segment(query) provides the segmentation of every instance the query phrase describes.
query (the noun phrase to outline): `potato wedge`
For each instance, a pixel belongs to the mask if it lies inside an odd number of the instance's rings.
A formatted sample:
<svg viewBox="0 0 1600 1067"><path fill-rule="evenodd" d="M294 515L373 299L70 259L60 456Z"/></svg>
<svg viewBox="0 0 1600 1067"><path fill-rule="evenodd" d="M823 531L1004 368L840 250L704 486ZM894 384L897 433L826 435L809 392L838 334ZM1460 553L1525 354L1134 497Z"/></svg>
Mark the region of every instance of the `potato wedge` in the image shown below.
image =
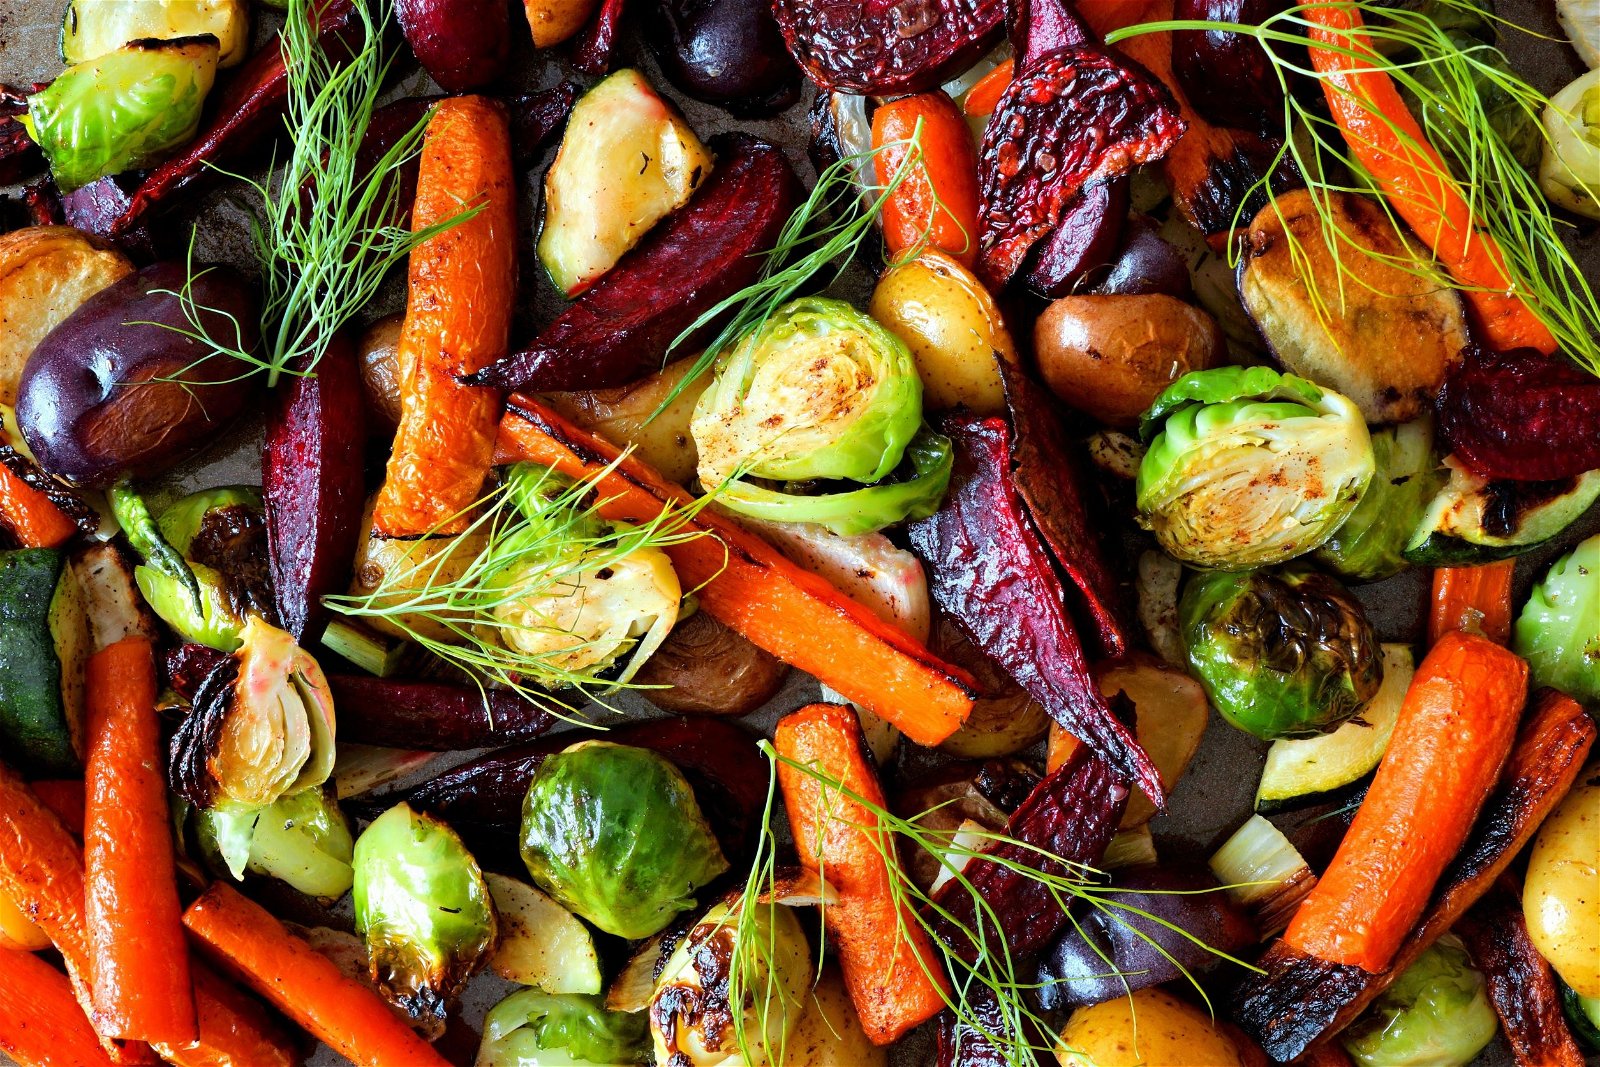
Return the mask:
<svg viewBox="0 0 1600 1067"><path fill-rule="evenodd" d="M492 897L502 933L489 962L490 969L501 977L554 994L599 994L603 984L593 937L581 921L541 891L519 880L493 873L485 873L485 881Z"/></svg>
<svg viewBox="0 0 1600 1067"><path fill-rule="evenodd" d="M1595 907L1600 894L1600 763L1591 763L1555 812L1543 824L1531 850L1523 895L1524 916L1534 945L1567 984L1582 997L1600 997L1600 918Z"/></svg>
<svg viewBox="0 0 1600 1067"><path fill-rule="evenodd" d="M0 236L0 404L16 405L18 383L29 355L40 341L91 296L133 271L132 263L109 245L68 226L27 227Z"/></svg>
<svg viewBox="0 0 1600 1067"><path fill-rule="evenodd" d="M1440 285L1426 275L1428 260L1418 244L1399 233L1381 208L1372 200L1351 194L1331 194L1327 208L1340 237L1330 249L1319 211L1308 192L1300 190L1283 195L1256 215L1245 237L1238 275L1241 299L1275 357L1285 369L1349 396L1370 423L1406 422L1429 407L1448 369L1469 341L1464 306L1457 291ZM1302 272L1309 269L1312 284L1308 286Z"/></svg>
<svg viewBox="0 0 1600 1067"><path fill-rule="evenodd" d="M533 41L536 48L549 48L562 43L574 36L586 24L598 5L598 0L524 0L524 6Z"/></svg>
<svg viewBox="0 0 1600 1067"><path fill-rule="evenodd" d="M1152 1067L1183 1064L1187 1067L1242 1067L1244 1061L1237 1046L1205 1012L1159 988L1148 988L1095 1005L1075 1010L1057 1040L1056 1058L1062 1067Z"/></svg>

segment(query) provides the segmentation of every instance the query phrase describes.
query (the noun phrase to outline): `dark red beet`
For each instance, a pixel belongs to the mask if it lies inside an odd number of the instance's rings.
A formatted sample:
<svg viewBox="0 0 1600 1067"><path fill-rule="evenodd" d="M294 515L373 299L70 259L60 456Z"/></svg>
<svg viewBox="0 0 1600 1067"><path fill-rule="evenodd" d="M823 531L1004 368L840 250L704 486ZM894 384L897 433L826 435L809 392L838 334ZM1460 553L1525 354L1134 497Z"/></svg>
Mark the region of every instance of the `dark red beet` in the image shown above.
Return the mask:
<svg viewBox="0 0 1600 1067"><path fill-rule="evenodd" d="M360 520L365 498L364 471L365 403L358 358L347 336L338 333L310 376L293 377L281 387L277 404L268 424L261 456L273 593L281 625L302 643L319 635L327 615L320 598L344 589L361 535Z"/></svg>
<svg viewBox="0 0 1600 1067"><path fill-rule="evenodd" d="M1045 56L1065 48L1090 44L1096 40L1078 14L1060 0L1011 0L1008 30L1018 68L1025 70Z"/></svg>
<svg viewBox="0 0 1600 1067"><path fill-rule="evenodd" d="M510 98L508 105L511 121L514 160L517 167L526 168L532 165L543 148L564 126L580 90L571 82L563 82L552 88L538 93Z"/></svg>
<svg viewBox="0 0 1600 1067"><path fill-rule="evenodd" d="M185 643L167 651L163 658L163 669L167 683L182 701L191 702L204 679L220 667L228 657L228 653L195 643Z"/></svg>
<svg viewBox="0 0 1600 1067"><path fill-rule="evenodd" d="M329 674L328 679L338 711L339 739L380 746L439 751L457 751L523 742L546 733L557 721L545 707L509 690L488 689L432 681Z"/></svg>
<svg viewBox="0 0 1600 1067"><path fill-rule="evenodd" d="M610 70L621 21L627 0L602 0L594 18L581 36L574 49L572 62L575 68L584 73L597 76L605 74Z"/></svg>
<svg viewBox="0 0 1600 1067"><path fill-rule="evenodd" d="M1524 349L1506 353L1469 352L1449 371L1437 402L1441 430L1458 460L1485 478L1521 481L1555 481L1600 468L1600 380L1559 358Z"/></svg>
<svg viewBox="0 0 1600 1067"><path fill-rule="evenodd" d="M950 490L941 509L933 516L910 525L911 545L927 566L932 597L976 645L1046 708L1052 717L1110 765L1125 781L1136 784L1159 805L1165 796L1156 769L1127 728L1115 717L1091 676L1080 640L1065 607L1063 590L1049 552L1030 521L1012 479L1012 433L1004 420L950 417L941 426L954 445L955 465Z"/></svg>
<svg viewBox="0 0 1600 1067"><path fill-rule="evenodd" d="M1033 247L1057 226L1075 195L1091 181L1119 177L1135 165L1161 158L1183 133L1184 126L1166 89L1144 72L1128 67L1099 48L1071 47L1043 56L1008 85L985 129L980 162L980 276L996 290L1015 274Z"/></svg>
<svg viewBox="0 0 1600 1067"><path fill-rule="evenodd" d="M1205 31L1175 31L1172 40L1173 70L1178 86L1197 113L1215 125L1261 131L1282 130L1285 100L1278 76L1266 50L1256 39L1237 33L1209 30ZM1257 25L1289 6L1288 0L1174 0L1173 19ZM1303 68L1308 62L1302 47L1297 58ZM1289 46L1274 44L1279 52L1289 52ZM1281 29L1292 30L1286 23Z"/></svg>
<svg viewBox="0 0 1600 1067"><path fill-rule="evenodd" d="M21 121L13 117L2 117L0 121L0 184L12 184L29 174L43 169L45 162L37 145L29 136Z"/></svg>
<svg viewBox="0 0 1600 1067"><path fill-rule="evenodd" d="M775 0L772 7L791 55L819 87L872 96L900 95L932 89L979 58L1001 33L1006 13L1005 0Z"/></svg>
<svg viewBox="0 0 1600 1067"><path fill-rule="evenodd" d="M966 1012L959 1018L951 1011L942 1012L938 1020L937 1067L1013 1067L1011 1058L990 1040L990 1036L1009 1035L1010 1019L990 990L975 983L966 993ZM972 1025L969 1018L977 1021L977 1026Z"/></svg>
<svg viewBox="0 0 1600 1067"><path fill-rule="evenodd" d="M396 15L408 44L425 70L448 93L460 93L479 88L501 77L509 59L511 42L509 0L396 0Z"/></svg>
<svg viewBox="0 0 1600 1067"><path fill-rule="evenodd" d="M131 204L131 198L116 176L107 176L79 188L62 198L63 213L66 223L80 230L111 240L132 257L146 262L156 258L155 241L147 226L141 225L118 232L115 225Z"/></svg>
<svg viewBox="0 0 1600 1067"><path fill-rule="evenodd" d="M605 388L627 384L659 368L669 344L703 312L756 279L763 262L761 254L770 249L799 199L800 185L780 148L746 137L734 136L721 148L722 162L686 206L662 222L538 335L532 345L465 379L469 384L539 391Z"/></svg>
<svg viewBox="0 0 1600 1067"><path fill-rule="evenodd" d="M651 34L652 45L665 73L681 90L698 100L716 104L739 116L766 116L782 110L798 99L802 75L787 52L769 5L742 0L661 0L656 9L657 32Z"/></svg>
<svg viewBox="0 0 1600 1067"><path fill-rule="evenodd" d="M1054 229L1033 250L1025 275L1028 287L1049 300L1071 294L1087 276L1107 265L1116 251L1129 207L1128 180L1122 176L1088 183L1070 199Z"/></svg>

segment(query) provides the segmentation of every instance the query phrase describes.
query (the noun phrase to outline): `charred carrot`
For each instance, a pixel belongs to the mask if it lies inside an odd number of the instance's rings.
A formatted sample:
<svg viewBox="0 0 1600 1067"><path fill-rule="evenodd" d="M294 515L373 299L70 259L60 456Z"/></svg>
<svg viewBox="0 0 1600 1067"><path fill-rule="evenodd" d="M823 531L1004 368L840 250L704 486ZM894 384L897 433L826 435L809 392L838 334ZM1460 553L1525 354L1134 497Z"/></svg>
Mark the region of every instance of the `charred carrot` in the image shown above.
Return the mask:
<svg viewBox="0 0 1600 1067"><path fill-rule="evenodd" d="M1434 885L1467 836L1508 755L1527 694L1528 665L1521 658L1482 637L1453 630L1440 639L1419 666L1404 699L1390 742L1373 782L1333 860L1292 921L1283 938L1292 949L1328 961L1379 973L1387 966L1426 907Z"/></svg>
<svg viewBox="0 0 1600 1067"><path fill-rule="evenodd" d="M23 1067L102 1067L112 1063L75 999L68 977L32 953L0 948L0 1050Z"/></svg>
<svg viewBox="0 0 1600 1067"><path fill-rule="evenodd" d="M969 116L987 116L993 114L1004 91L1014 77L1014 59L1007 59L981 77L968 91L963 99L962 110Z"/></svg>
<svg viewBox="0 0 1600 1067"><path fill-rule="evenodd" d="M46 494L30 485L7 467L0 465L0 526L9 531L23 547L57 548L71 538L77 531L76 525Z"/></svg>
<svg viewBox="0 0 1600 1067"><path fill-rule="evenodd" d="M86 675L87 702L86 795L84 847L86 878L85 916L89 933L96 1030L109 1036L174 1046L192 1044L198 1035L187 948L181 922L166 784L160 772L157 685L151 641L133 635L99 650L88 661Z"/></svg>
<svg viewBox="0 0 1600 1067"><path fill-rule="evenodd" d="M947 95L938 90L897 99L876 109L871 123L877 184L886 188L899 173L901 181L883 204L881 215L885 244L892 257L925 245L944 251L970 267L976 262L979 204L977 153L971 132L961 111ZM920 144L920 163L905 167L913 135Z"/></svg>
<svg viewBox="0 0 1600 1067"><path fill-rule="evenodd" d="M482 97L468 96L442 100L428 124L420 160L411 225L419 230L445 222L466 208L478 212L425 242L411 253L407 309L398 350L401 419L373 520L379 532L393 537L457 531L465 526L465 513L480 496L493 452L500 397L496 390L462 385L457 377L486 367L506 354L515 289L516 211L508 119L503 107Z"/></svg>
<svg viewBox="0 0 1600 1067"><path fill-rule="evenodd" d="M1490 346L1500 351L1528 346L1550 355L1558 348L1554 336L1518 294L1508 273L1504 252L1473 216L1471 206L1451 180L1447 166L1425 136L1362 30L1362 18L1354 5L1317 0L1301 0L1301 13L1309 24L1310 60L1321 77L1328 105L1353 156L1376 181L1395 210L1432 250L1443 267L1462 285L1463 296L1473 308Z"/></svg>
<svg viewBox="0 0 1600 1067"><path fill-rule="evenodd" d="M73 833L81 837L85 828L86 787L84 781L75 779L34 780L29 785L38 797L61 821Z"/></svg>
<svg viewBox="0 0 1600 1067"><path fill-rule="evenodd" d="M844 796L794 766L780 762L778 773L797 851L804 866L820 873L837 891L838 900L824 909L824 917L847 987L865 1033L877 1045L889 1044L945 1008L951 994L940 957L921 926L896 902L889 863L899 862L879 838L876 814L850 797ZM886 807L878 777L864 754L857 720L851 708L830 704L812 704L779 720L773 742L780 756L823 773L857 796L880 808Z"/></svg>
<svg viewBox="0 0 1600 1067"><path fill-rule="evenodd" d="M1509 640L1512 620L1512 583L1514 559L1474 567L1441 568L1434 570L1429 629L1430 642L1436 642L1448 632L1458 630L1480 634L1502 645Z"/></svg>
<svg viewBox="0 0 1600 1067"><path fill-rule="evenodd" d="M373 1067L446 1067L446 1061L418 1036L370 988L340 972L335 964L288 931L270 914L228 886L218 883L206 891L184 914L184 925L253 989L299 1025L353 1063Z"/></svg>
<svg viewBox="0 0 1600 1067"><path fill-rule="evenodd" d="M971 711L974 681L962 670L942 662L914 639L840 593L825 580L797 566L762 539L710 510L702 510L691 520L691 528L706 534L665 547L685 588L695 588L707 613L780 659L815 676L840 693L888 720L919 745L936 745L960 727ZM614 445L572 424L536 400L515 396L502 423L497 462L533 461L577 479L592 479L622 454ZM664 508L689 505L690 496L630 455L596 485L599 511L609 520L642 523L660 514Z"/></svg>

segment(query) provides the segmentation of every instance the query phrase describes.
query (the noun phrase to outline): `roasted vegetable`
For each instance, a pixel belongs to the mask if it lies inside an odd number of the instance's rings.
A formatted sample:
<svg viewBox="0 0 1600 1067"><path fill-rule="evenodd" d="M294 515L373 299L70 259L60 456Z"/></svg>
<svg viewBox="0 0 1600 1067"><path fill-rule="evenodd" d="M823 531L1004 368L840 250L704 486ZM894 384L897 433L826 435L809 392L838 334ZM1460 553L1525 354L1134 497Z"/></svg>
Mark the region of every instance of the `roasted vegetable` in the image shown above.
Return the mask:
<svg viewBox="0 0 1600 1067"><path fill-rule="evenodd" d="M823 88L867 95L900 95L937 87L950 73L960 71L982 55L1001 33L1006 10L1001 0L936 0L913 14L891 6L835 6L808 0L778 0L772 7L790 52L812 81Z"/></svg>
<svg viewBox="0 0 1600 1067"><path fill-rule="evenodd" d="M1534 945L1570 988L1583 997L1600 997L1600 924L1596 924L1593 903L1600 890L1600 765L1590 763L1573 788L1541 828L1531 850L1523 895L1524 916Z"/></svg>
<svg viewBox="0 0 1600 1067"><path fill-rule="evenodd" d="M1139 520L1171 555L1196 566L1241 569L1281 562L1320 547L1349 516L1371 479L1375 466L1368 429L1355 406L1347 398L1302 379L1260 367L1226 367L1188 374L1164 391L1141 421L1141 436L1151 444L1140 467L1136 491Z"/></svg>
<svg viewBox="0 0 1600 1067"><path fill-rule="evenodd" d="M644 688L642 695L659 708L676 714L744 715L756 710L777 694L789 673L788 666L701 610L679 621L659 648L633 677L634 683Z"/></svg>
<svg viewBox="0 0 1600 1067"><path fill-rule="evenodd" d="M388 999L425 1030L437 1035L443 1028L446 1010L473 974L484 966L498 934L494 909L482 873L455 833L446 825L401 803L377 818L355 843L353 899L356 926L368 949L371 978Z"/></svg>
<svg viewBox="0 0 1600 1067"><path fill-rule="evenodd" d="M283 796L265 808L217 807L196 812L195 825L203 854L216 856L217 866L239 880L246 871L278 879L303 894L331 902L340 898L352 887L353 838L343 813L321 788L310 788Z"/></svg>
<svg viewBox="0 0 1600 1067"><path fill-rule="evenodd" d="M1259 933L1264 937L1280 933L1317 880L1306 861L1278 828L1260 815L1253 815L1221 845L1208 861L1209 868L1226 889L1229 898L1242 907L1254 918Z"/></svg>
<svg viewBox="0 0 1600 1067"><path fill-rule="evenodd" d="M1542 114L1545 140L1539 174L1541 188L1552 203L1589 218L1600 218L1600 124L1600 73L1591 70L1575 80L1553 96Z"/></svg>
<svg viewBox="0 0 1600 1067"><path fill-rule="evenodd" d="M1505 83L1520 80L1502 51L1460 28L1444 28L1444 36L1456 50L1473 54L1470 88L1447 85L1447 79L1461 76L1455 73L1446 74L1442 66L1426 62L1416 64L1411 71L1418 86L1403 86L1402 93L1413 116L1421 125L1429 143L1439 147L1452 173L1461 180L1471 180L1474 167L1481 164L1472 145L1481 138L1494 137L1503 143L1506 154L1530 172L1539 166L1546 140L1540 129L1540 120L1521 93L1508 90ZM1463 115L1452 94L1465 92L1477 96L1481 114ZM1444 13L1451 5L1439 4L1440 16Z"/></svg>
<svg viewBox="0 0 1600 1067"><path fill-rule="evenodd" d="M1371 432L1375 472L1353 513L1315 553L1315 560L1345 578L1360 581L1380 580L1396 574L1409 564L1403 553L1436 494L1447 480L1434 449L1431 419L1425 418Z"/></svg>
<svg viewBox="0 0 1600 1067"><path fill-rule="evenodd" d="M162 511L155 529L144 531L125 511L124 499L142 510L142 502L121 482L109 492L115 513L134 546L147 561L135 569L135 577L148 604L181 638L227 652L238 649L245 620L252 614L273 619L261 496L253 486L224 486L187 495Z"/></svg>
<svg viewBox="0 0 1600 1067"><path fill-rule="evenodd" d="M535 48L549 48L564 42L578 33L595 13L600 0L524 0L524 7Z"/></svg>
<svg viewBox="0 0 1600 1067"><path fill-rule="evenodd" d="M536 989L523 989L508 996L489 1011L475 1067L537 1067L542 1064L623 1066L647 1061L646 1019L638 1015L606 1010L599 997L570 994L558 995Z"/></svg>
<svg viewBox="0 0 1600 1067"><path fill-rule="evenodd" d="M610 388L549 394L548 399L557 410L585 428L597 432L616 444L633 446L635 454L669 480L685 484L694 474L698 455L690 429L694 406L710 379L687 380L695 360L686 357L632 384Z"/></svg>
<svg viewBox="0 0 1600 1067"><path fill-rule="evenodd" d="M101 177L147 166L195 136L205 98L215 78L219 54L216 37L200 36L167 41L137 40L91 60L69 67L45 89L32 95L23 121L46 155L58 187L69 192Z"/></svg>
<svg viewBox="0 0 1600 1067"><path fill-rule="evenodd" d="M67 772L77 765L83 742L83 669L88 654L81 594L61 552L54 549L23 549L0 553L0 735L12 764L37 772Z"/></svg>
<svg viewBox="0 0 1600 1067"><path fill-rule="evenodd" d="M181 263L153 264L101 290L55 327L35 348L20 381L16 410L25 441L45 470L83 484L106 485L125 475L143 477L159 473L213 439L255 393L260 381L238 361L193 338L193 333L235 340L245 352L255 347L258 316L253 295L241 277L222 267L201 267L191 276ZM188 298L193 300L194 320L190 321Z"/></svg>
<svg viewBox="0 0 1600 1067"><path fill-rule="evenodd" d="M1472 1062L1498 1031L1498 1024L1487 997L1484 976L1476 970L1456 939L1446 937L1427 949L1379 996L1366 1015L1341 1035L1341 1042L1360 1067L1405 1067L1409 1065L1461 1067Z"/></svg>
<svg viewBox="0 0 1600 1067"><path fill-rule="evenodd" d="M1190 668L1203 684L1213 705L1232 725L1264 739L1309 737L1330 731L1356 714L1378 691L1383 675L1377 639L1360 603L1336 581L1298 563L1273 571L1200 573L1189 579L1179 609Z"/></svg>
<svg viewBox="0 0 1600 1067"><path fill-rule="evenodd" d="M473 686L440 682L333 674L327 678L339 717L341 740L400 748L458 751L524 741L543 734L557 721L546 707L518 693L501 689L481 690Z"/></svg>
<svg viewBox="0 0 1600 1067"><path fill-rule="evenodd" d="M1600 573L1600 534L1589 538L1552 564L1542 580L1534 587L1514 626L1512 648L1529 662L1533 686L1552 686L1593 707L1600 705L1600 595L1596 594L1595 580Z"/></svg>
<svg viewBox="0 0 1600 1067"><path fill-rule="evenodd" d="M683 119L635 70L617 71L583 96L575 105L559 153L545 176L545 216L538 243L538 255L556 286L573 297L601 277L660 220L689 201L695 190L710 173L714 160Z"/></svg>
<svg viewBox="0 0 1600 1067"><path fill-rule="evenodd" d="M1600 470L1548 481L1489 480L1475 474L1454 457L1445 458L1441 472L1449 478L1431 498L1402 552L1408 562L1436 566L1475 566L1520 555L1553 538L1579 519L1600 495Z"/></svg>
<svg viewBox="0 0 1600 1067"><path fill-rule="evenodd" d="M778 113L799 98L801 74L788 54L769 5L747 3L742 0L670 0L655 8L655 31L650 34L651 43L664 72L675 85L695 99L721 105L737 116L764 116Z"/></svg>
<svg viewBox="0 0 1600 1067"><path fill-rule="evenodd" d="M526 795L521 834L522 856L536 882L559 902L604 931L629 938L642 938L658 931L677 914L693 906L693 893L729 866L682 772L661 756L642 748L597 741L580 743L544 760Z"/></svg>
<svg viewBox="0 0 1600 1067"><path fill-rule="evenodd" d="M216 38L220 51L217 66L224 69L243 63L250 46L250 27L246 0L141 0L131 3L126 0L69 0L64 15L60 40L61 57L69 66L92 60L139 40L171 40L206 35Z"/></svg>
<svg viewBox="0 0 1600 1067"><path fill-rule="evenodd" d="M510 6L507 0L396 0L395 13L408 44L425 70L448 93L457 94L480 88L499 78L507 68L512 40Z"/></svg>
<svg viewBox="0 0 1600 1067"><path fill-rule="evenodd" d="M1129 206L1128 177L1120 176L1088 182L1067 202L1055 227L1033 250L1024 265L1026 285L1040 296L1052 300L1071 295L1090 278L1110 264L1117 251Z"/></svg>
<svg viewBox="0 0 1600 1067"><path fill-rule="evenodd" d="M1220 126L1280 133L1283 125L1283 86L1262 42L1240 33L1214 29L1175 31L1172 36L1172 72L1187 101L1208 121ZM1176 0L1171 9L1174 19L1257 25L1287 8L1289 0ZM1275 41L1274 48L1290 47Z"/></svg>
<svg viewBox="0 0 1600 1067"><path fill-rule="evenodd" d="M0 332L0 404L15 405L18 399L18 385L28 358L37 345L58 325L90 297L133 271L125 256L98 241L66 226L26 227L0 235L0 306L4 307L5 330Z"/></svg>
<svg viewBox="0 0 1600 1067"><path fill-rule="evenodd" d="M1097 1005L1078 1009L1071 1015L1057 1040L1056 1055L1061 1067L1138 1067L1143 1064L1184 1064L1193 1067L1243 1067L1245 1061L1235 1043L1206 1012L1160 989L1141 989L1125 997L1113 997Z"/></svg>
<svg viewBox="0 0 1600 1067"><path fill-rule="evenodd" d="M1169 295L1070 295L1054 301L1035 321L1034 347L1040 373L1053 392L1066 403L1108 425L1131 428L1166 388L1184 374L1210 368L1224 347L1221 332L1208 314Z"/></svg>
<svg viewBox="0 0 1600 1067"><path fill-rule="evenodd" d="M1525 349L1499 352L1470 351L1450 373L1438 400L1439 430L1462 465L1485 478L1543 482L1572 477L1600 468L1600 380L1562 359L1545 358L1535 351Z"/></svg>
<svg viewBox="0 0 1600 1067"><path fill-rule="evenodd" d="M553 994L599 994L603 984L593 936L584 924L541 891L523 882L489 872L485 877L499 923L500 938L488 966L503 978Z"/></svg>

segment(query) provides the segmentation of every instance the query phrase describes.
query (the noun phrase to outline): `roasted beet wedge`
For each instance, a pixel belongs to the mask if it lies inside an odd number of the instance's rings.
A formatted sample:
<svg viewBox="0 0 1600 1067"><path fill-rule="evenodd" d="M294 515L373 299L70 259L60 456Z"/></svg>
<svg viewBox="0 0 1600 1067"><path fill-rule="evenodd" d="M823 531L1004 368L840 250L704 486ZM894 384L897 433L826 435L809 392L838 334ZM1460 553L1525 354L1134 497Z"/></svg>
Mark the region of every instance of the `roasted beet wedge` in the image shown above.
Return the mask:
<svg viewBox="0 0 1600 1067"><path fill-rule="evenodd" d="M507 103L510 112L515 165L524 169L532 165L543 148L563 127L578 95L578 87L570 82L563 82L551 88L531 95L514 97Z"/></svg>
<svg viewBox="0 0 1600 1067"><path fill-rule="evenodd" d="M1554 481L1600 468L1600 380L1563 361L1527 349L1504 353L1469 352L1449 371L1437 402L1441 430L1458 460L1485 478L1524 481Z"/></svg>
<svg viewBox="0 0 1600 1067"><path fill-rule="evenodd" d="M621 22L626 6L626 0L601 0L594 17L579 39L574 49L572 61L575 68L584 73L597 76L605 74L610 70Z"/></svg>
<svg viewBox="0 0 1600 1067"><path fill-rule="evenodd" d="M660 224L539 334L532 346L464 379L468 384L537 391L604 388L625 385L659 368L669 344L701 314L754 280L799 197L799 182L781 150L764 142L737 135L717 145L721 163L689 203Z"/></svg>
<svg viewBox="0 0 1600 1067"><path fill-rule="evenodd" d="M1091 181L1119 177L1136 165L1162 158L1183 133L1184 125L1166 88L1142 71L1129 66L1097 47L1075 46L1050 52L1021 72L1005 90L984 131L980 169L979 274L993 288L1000 288L1018 271L1032 248L1056 228L1076 194Z"/></svg>
<svg viewBox="0 0 1600 1067"><path fill-rule="evenodd" d="M1074 10L1061 0L1011 0L1009 5L1008 32L1018 68L1025 70L1047 55L1066 48L1092 44L1096 40L1087 26Z"/></svg>
<svg viewBox="0 0 1600 1067"><path fill-rule="evenodd" d="M1024 269L1024 276L1029 289L1048 299L1054 299L1074 293L1086 277L1109 264L1118 249L1129 208L1128 179L1123 176L1088 183L1070 199L1054 229L1035 246Z"/></svg>
<svg viewBox="0 0 1600 1067"><path fill-rule="evenodd" d="M396 0L396 14L408 44L428 74L448 93L461 93L484 86L503 75L510 55L511 27L509 0Z"/></svg>
<svg viewBox="0 0 1600 1067"><path fill-rule="evenodd" d="M1165 796L1157 770L1127 728L1114 715L1091 676L1080 640L1067 611L1063 590L1048 549L1033 525L1012 477L1014 439L1003 419L946 418L941 429L954 443L955 469L943 507L933 516L910 525L911 544L927 566L932 597L974 643L1045 707L1053 718L1107 761L1126 782L1135 784L1160 806Z"/></svg>
<svg viewBox="0 0 1600 1067"><path fill-rule="evenodd" d="M775 0L772 7L790 52L811 80L821 87L874 96L890 96L930 90L980 57L1002 33L1006 12L1005 0Z"/></svg>
<svg viewBox="0 0 1600 1067"><path fill-rule="evenodd" d="M303 644L319 635L327 615L320 598L345 587L361 534L360 523L365 497L364 472L365 400L357 354L347 335L338 334L311 374L293 378L281 388L267 428L262 453L263 484L273 595L281 625Z"/></svg>
<svg viewBox="0 0 1600 1067"><path fill-rule="evenodd" d="M528 741L545 733L558 721L542 706L509 690L480 690L472 686L422 680L393 679L351 674L327 676L339 715L340 740L381 746L442 751L458 751Z"/></svg>
<svg viewBox="0 0 1600 1067"><path fill-rule="evenodd" d="M43 169L45 164L43 157L34 141L29 137L21 121L13 117L0 117L0 184L11 184L28 175Z"/></svg>

